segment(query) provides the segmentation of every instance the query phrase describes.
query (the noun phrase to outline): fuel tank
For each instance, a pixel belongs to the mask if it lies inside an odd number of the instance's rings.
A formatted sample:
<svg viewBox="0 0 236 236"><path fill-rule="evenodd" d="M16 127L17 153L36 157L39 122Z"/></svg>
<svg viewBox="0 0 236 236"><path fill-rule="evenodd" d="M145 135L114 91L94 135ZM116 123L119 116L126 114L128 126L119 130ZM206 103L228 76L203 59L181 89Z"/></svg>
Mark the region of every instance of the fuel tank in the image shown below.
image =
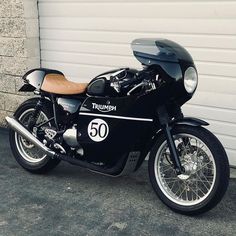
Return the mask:
<svg viewBox="0 0 236 236"><path fill-rule="evenodd" d="M126 81L127 80L134 79L138 71L136 69L124 68L119 68L119 69L108 71L97 76L90 82L87 88L87 94L91 96L107 96L114 97L119 96L121 95L120 91L117 91L111 84L114 79Z"/></svg>

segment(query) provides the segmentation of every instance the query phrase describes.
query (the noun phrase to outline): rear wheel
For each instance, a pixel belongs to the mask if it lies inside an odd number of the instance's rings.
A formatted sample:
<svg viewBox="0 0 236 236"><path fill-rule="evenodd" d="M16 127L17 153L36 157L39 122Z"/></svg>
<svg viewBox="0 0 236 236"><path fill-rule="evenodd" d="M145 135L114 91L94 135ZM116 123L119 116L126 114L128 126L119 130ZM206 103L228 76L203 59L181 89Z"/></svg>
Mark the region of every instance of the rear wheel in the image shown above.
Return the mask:
<svg viewBox="0 0 236 236"><path fill-rule="evenodd" d="M177 176L170 157L170 152L164 135L161 136L155 145L150 155L149 164L149 174L152 185L157 194L164 203L173 210L183 214L191 215L203 213L214 207L223 197L228 185L229 175L229 168L228 159L223 147L217 138L210 132L202 127L182 126L173 128L172 133L180 158L181 163L185 170L183 174Z"/></svg>
<svg viewBox="0 0 236 236"><path fill-rule="evenodd" d="M44 173L51 170L58 165L60 161L57 159L53 159L47 156L44 152L29 141L22 137L18 133L11 129L10 128L9 134L9 138L12 151L15 158L18 163L25 169L33 173ZM36 105L39 99L30 99L23 103L15 112L14 117L19 121L26 127L28 126L30 118L34 111ZM41 110L35 125L41 124L49 120L53 115L50 107L43 106ZM46 125L49 126L53 126L52 121Z"/></svg>

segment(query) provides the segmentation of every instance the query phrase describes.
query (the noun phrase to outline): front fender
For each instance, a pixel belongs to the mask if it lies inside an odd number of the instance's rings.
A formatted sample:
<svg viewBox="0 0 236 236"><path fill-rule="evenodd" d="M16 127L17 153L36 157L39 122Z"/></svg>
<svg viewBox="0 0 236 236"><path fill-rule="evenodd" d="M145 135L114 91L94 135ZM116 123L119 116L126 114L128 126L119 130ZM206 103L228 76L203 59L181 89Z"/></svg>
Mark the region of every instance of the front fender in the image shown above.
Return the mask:
<svg viewBox="0 0 236 236"><path fill-rule="evenodd" d="M170 125L173 129L173 127L178 125L182 125L199 126L206 126L210 124L207 122L197 118L189 117L183 117L182 119L176 120L173 121L169 123L169 127ZM149 153L156 142L160 137L162 134L163 136L163 130L161 129L160 128L157 132L148 143L146 148L143 152L142 159L141 157L137 165L135 170L136 170L140 167L144 160L147 154Z"/></svg>
<svg viewBox="0 0 236 236"><path fill-rule="evenodd" d="M210 124L208 123L207 122L197 118L189 117L184 117L184 118L177 120L172 121L170 124L170 126L183 125L198 126L207 126Z"/></svg>

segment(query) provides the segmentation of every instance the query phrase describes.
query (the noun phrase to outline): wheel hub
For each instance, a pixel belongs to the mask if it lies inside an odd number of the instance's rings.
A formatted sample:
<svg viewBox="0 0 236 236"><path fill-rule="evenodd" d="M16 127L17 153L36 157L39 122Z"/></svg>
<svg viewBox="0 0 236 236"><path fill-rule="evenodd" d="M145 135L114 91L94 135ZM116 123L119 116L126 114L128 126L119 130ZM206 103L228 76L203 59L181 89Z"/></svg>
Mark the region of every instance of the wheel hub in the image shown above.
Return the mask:
<svg viewBox="0 0 236 236"><path fill-rule="evenodd" d="M185 154L183 158L183 163L182 165L184 169L185 170L183 174L179 175L178 174L178 178L183 179L181 180L185 180L187 179L196 171L198 166L196 161L194 160L195 158L194 154Z"/></svg>
<svg viewBox="0 0 236 236"><path fill-rule="evenodd" d="M21 141L24 147L30 149L34 148L34 144L33 144L24 138L21 137Z"/></svg>

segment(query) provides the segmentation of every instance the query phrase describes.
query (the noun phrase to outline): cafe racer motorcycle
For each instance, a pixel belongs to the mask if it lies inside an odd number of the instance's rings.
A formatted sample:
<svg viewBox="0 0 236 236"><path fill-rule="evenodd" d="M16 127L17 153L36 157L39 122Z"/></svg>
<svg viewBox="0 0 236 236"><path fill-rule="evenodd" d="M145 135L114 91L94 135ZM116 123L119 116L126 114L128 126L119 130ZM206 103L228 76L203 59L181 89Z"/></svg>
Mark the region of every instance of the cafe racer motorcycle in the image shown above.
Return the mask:
<svg viewBox="0 0 236 236"><path fill-rule="evenodd" d="M198 81L197 71L191 56L183 47L172 41L165 39L135 39L131 45L134 56L143 66L142 70L127 68L118 69L100 74L88 83L77 83L67 80L61 71L41 68L31 70L23 76L24 84L19 91L24 92L34 92L37 96L26 101L18 107L14 114L13 118L6 117L10 130L9 136L11 148L17 162L25 169L34 173L44 173L56 167L61 160L80 166L95 172L114 177L128 174L139 169L145 158L149 154L148 169L151 183L153 188L163 203L175 211L184 214L191 215L203 213L214 207L223 197L227 189L229 177L229 167L227 155L221 143L213 134L203 127L209 125L205 121L195 118L185 117L181 111L181 106L191 99L197 87Z"/></svg>

